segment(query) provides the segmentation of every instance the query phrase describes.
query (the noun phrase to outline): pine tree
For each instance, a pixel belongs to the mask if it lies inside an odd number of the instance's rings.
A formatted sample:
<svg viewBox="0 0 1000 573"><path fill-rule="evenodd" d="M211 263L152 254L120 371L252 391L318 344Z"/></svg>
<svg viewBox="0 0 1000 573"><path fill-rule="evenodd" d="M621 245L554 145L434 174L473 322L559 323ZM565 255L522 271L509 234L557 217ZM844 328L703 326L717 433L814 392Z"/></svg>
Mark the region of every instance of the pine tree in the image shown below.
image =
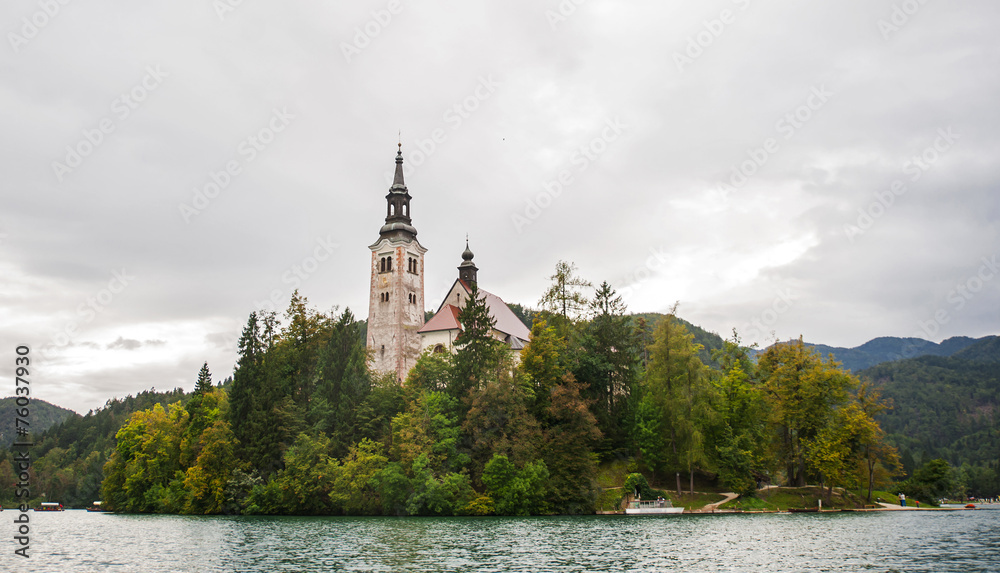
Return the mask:
<svg viewBox="0 0 1000 573"><path fill-rule="evenodd" d="M203 395L212 390L213 387L211 374L206 362L205 362L199 372L194 392L197 395Z"/></svg>
<svg viewBox="0 0 1000 573"><path fill-rule="evenodd" d="M490 314L485 296L481 295L476 284L472 283L470 293L458 317L462 330L455 340L457 349L454 361L454 381L449 390L453 396L463 397L470 388L479 387L500 365L507 350L502 342L493 337L495 320Z"/></svg>

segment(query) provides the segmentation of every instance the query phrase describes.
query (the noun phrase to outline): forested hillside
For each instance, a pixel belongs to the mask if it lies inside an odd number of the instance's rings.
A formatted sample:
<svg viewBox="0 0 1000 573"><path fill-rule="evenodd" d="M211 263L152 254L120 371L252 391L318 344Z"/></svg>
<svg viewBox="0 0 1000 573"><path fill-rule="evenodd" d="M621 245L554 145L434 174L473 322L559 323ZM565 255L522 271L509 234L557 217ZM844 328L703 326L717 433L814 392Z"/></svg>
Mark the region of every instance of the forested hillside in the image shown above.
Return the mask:
<svg viewBox="0 0 1000 573"><path fill-rule="evenodd" d="M966 337L953 337L938 343L917 338L880 337L869 341L862 345L854 348L833 347L822 344L808 344L823 356L832 353L844 368L856 373L881 363L923 356L950 356L976 343L977 339Z"/></svg>
<svg viewBox="0 0 1000 573"><path fill-rule="evenodd" d="M31 432L36 435L60 423L75 412L55 405L42 400L31 400L29 410L30 414L28 418ZM15 419L15 412L18 408L15 397L8 397L0 399L0 444L0 449L6 449L12 444L15 436L13 420Z"/></svg>
<svg viewBox="0 0 1000 573"><path fill-rule="evenodd" d="M35 445L30 451L32 466L31 492L34 499L57 501L69 507L85 507L100 497L99 489L104 476L102 469L116 445L115 435L131 414L157 405L165 405L185 399L185 394L179 389L167 392L148 391L120 400L109 400L105 406L84 416L65 410L64 422L32 437ZM16 482L10 465L11 453L5 446L0 452L0 483L7 484ZM13 504L14 488L0 488L0 504L7 506ZM33 426L36 409L41 401L32 401L31 410Z"/></svg>
<svg viewBox="0 0 1000 573"><path fill-rule="evenodd" d="M890 441L900 448L904 467L909 474L923 462L936 458L942 458L958 469L956 477L972 495L996 495L1000 490L1000 358L1000 337L987 337L950 357L928 356L881 364L858 373L863 378L870 378L894 404L893 409L882 414L880 419Z"/></svg>

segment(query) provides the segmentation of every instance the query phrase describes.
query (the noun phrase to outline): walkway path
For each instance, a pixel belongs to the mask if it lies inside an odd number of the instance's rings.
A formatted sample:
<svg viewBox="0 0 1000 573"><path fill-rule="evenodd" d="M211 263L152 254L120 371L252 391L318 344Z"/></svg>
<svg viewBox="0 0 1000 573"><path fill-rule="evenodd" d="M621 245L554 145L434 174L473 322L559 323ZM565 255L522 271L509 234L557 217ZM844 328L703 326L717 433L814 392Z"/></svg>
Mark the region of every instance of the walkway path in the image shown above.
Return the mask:
<svg viewBox="0 0 1000 573"><path fill-rule="evenodd" d="M720 494L726 496L726 498L718 502L706 505L702 508L694 511L705 512L713 512L718 509L719 506L735 499L739 497L737 493L728 492Z"/></svg>

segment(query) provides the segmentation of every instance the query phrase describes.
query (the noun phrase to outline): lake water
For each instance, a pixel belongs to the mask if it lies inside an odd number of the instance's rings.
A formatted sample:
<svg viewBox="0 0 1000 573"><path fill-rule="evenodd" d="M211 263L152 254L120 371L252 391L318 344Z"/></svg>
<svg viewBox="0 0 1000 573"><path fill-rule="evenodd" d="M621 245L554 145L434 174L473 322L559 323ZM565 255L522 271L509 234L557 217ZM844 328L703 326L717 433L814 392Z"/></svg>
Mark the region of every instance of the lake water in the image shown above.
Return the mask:
<svg viewBox="0 0 1000 573"><path fill-rule="evenodd" d="M660 517L601 516L517 518L353 518L128 516L74 510L58 513L31 513L30 560L13 555L17 545L12 538L14 511L0 512L3 554L0 571L45 573L77 571L152 572L412 571L471 572L524 571L552 572L587 571L809 571L1000 572L1000 508L977 511L802 514L691 515Z"/></svg>

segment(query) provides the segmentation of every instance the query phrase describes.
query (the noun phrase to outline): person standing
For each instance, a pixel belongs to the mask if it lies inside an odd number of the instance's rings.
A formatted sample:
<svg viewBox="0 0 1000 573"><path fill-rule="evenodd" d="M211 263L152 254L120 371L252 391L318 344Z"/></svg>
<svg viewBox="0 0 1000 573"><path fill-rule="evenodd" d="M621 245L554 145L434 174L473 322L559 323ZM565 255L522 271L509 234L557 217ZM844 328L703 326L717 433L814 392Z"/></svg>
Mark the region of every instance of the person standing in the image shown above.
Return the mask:
<svg viewBox="0 0 1000 573"><path fill-rule="evenodd" d="M901 507L906 507L906 500L904 492L899 494L900 503Z"/></svg>

